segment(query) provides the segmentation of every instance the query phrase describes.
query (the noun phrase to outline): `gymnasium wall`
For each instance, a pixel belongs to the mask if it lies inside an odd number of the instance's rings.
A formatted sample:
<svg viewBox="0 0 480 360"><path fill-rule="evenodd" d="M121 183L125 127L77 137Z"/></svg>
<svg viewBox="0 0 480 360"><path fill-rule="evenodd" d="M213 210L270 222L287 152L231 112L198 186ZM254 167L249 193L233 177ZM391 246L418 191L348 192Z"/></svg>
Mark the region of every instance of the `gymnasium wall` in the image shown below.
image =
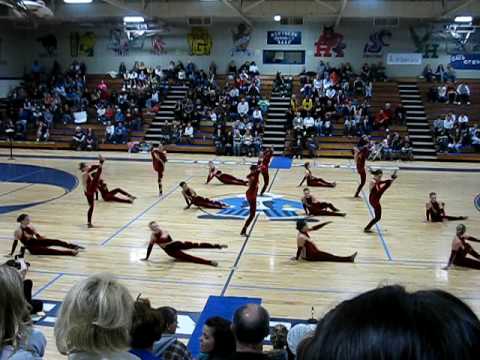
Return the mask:
<svg viewBox="0 0 480 360"><path fill-rule="evenodd" d="M31 63L32 55L29 46L30 41L27 40L25 32L18 30L12 30L11 25L7 24L0 24L0 78L8 77L9 78L22 76L24 72L24 66Z"/></svg>
<svg viewBox="0 0 480 360"><path fill-rule="evenodd" d="M35 31L35 36L26 36L28 40L16 43L8 57L12 59L8 66L15 73L31 63L34 58L48 66L56 59L63 65L67 65L75 59L85 62L90 73L104 73L117 70L120 63L125 62L128 68L135 61L142 61L148 65L167 66L169 61L179 59L186 64L189 60L206 69L213 60L217 65L219 73L224 73L229 62L233 59L238 64L248 60L256 62L263 74L273 74L277 71L287 74L298 74L304 65L271 65L263 64L263 50L270 49L297 50L306 50L306 70L315 70L320 59L334 65L349 61L358 70L364 62L374 63L385 59L386 53L413 53L420 49L436 47L436 58L424 58L422 65L405 65L387 66L387 72L390 77L418 76L426 63L434 65L440 63L447 64L450 60L450 54L459 52L453 39L446 37L440 26L429 27L420 22L401 23L399 27L391 28L374 27L372 22L344 20L335 32L342 35L343 57L335 57L334 51L331 57L315 57L315 45L322 33L324 24L309 23L299 26L283 26L273 22L256 24L251 31L247 52L234 52L233 33L238 32L238 24L229 23L215 24L205 28L211 38L211 50L208 56L191 56L187 39L191 29L184 24L173 26L169 32L161 35L160 40L165 52L157 55L152 52L152 37L136 43L129 43L129 51L124 57L113 52L110 32L113 26L96 25L87 27L45 26ZM301 31L302 40L300 45L267 45L267 31ZM384 40L389 45L382 48L379 53L365 54L364 49L371 36L383 29L388 30L392 35ZM480 35L478 31L469 42L468 53L480 54ZM57 50L49 53L38 38L46 38L47 44L51 39L51 35L55 35ZM480 74L478 70L457 70L459 77L478 78ZM93 56L85 56L85 49L79 49L79 44L84 42L89 46L94 43ZM13 58L20 53L25 55L17 61ZM71 37L71 33L78 33L78 37ZM372 42L372 50L378 43ZM338 41L341 36L333 35ZM16 41L13 36L10 41Z"/></svg>

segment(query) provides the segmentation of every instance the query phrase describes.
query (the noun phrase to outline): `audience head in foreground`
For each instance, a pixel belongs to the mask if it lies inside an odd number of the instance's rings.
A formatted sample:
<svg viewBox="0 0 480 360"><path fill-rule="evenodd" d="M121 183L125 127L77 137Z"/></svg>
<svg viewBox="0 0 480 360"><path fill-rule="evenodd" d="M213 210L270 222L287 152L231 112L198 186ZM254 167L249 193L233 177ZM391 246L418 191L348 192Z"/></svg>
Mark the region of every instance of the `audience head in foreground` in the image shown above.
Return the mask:
<svg viewBox="0 0 480 360"><path fill-rule="evenodd" d="M233 320L232 328L236 341L236 349L237 353L258 353L262 352L263 345L263 341L270 331L269 327L270 319L269 314L266 309L260 305L254 304L249 304L243 306L236 310Z"/></svg>
<svg viewBox="0 0 480 360"><path fill-rule="evenodd" d="M329 312L319 323L314 335L304 340L299 346L297 352L298 360L363 360L367 359L398 360L472 360L480 358L480 321L469 307L455 296L440 290L408 292L401 286L388 286L367 292L340 304Z"/></svg>
<svg viewBox="0 0 480 360"><path fill-rule="evenodd" d="M130 345L130 333L134 303L133 299L125 286L121 284L111 274L96 274L76 283L67 294L61 307L54 331L57 348L63 354L68 354L70 359L100 359L105 357L109 359L138 359L126 351Z"/></svg>
<svg viewBox="0 0 480 360"><path fill-rule="evenodd" d="M234 336L231 327L231 322L223 318L217 316L207 319L202 331L202 335L200 339L200 350L206 356L202 359L209 360L216 360L229 358L235 351L236 345Z"/></svg>

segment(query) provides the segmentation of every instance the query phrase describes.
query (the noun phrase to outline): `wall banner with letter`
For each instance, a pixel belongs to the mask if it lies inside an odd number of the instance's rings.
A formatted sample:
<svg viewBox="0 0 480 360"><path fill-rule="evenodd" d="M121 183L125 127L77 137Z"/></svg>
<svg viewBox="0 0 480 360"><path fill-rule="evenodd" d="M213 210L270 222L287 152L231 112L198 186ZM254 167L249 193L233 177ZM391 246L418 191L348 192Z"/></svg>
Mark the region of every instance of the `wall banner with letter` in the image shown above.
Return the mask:
<svg viewBox="0 0 480 360"><path fill-rule="evenodd" d="M454 69L463 70L480 70L480 54L459 54L455 55L451 55L450 63Z"/></svg>
<svg viewBox="0 0 480 360"><path fill-rule="evenodd" d="M299 31L267 31L267 44L272 45L300 45L302 42L302 33Z"/></svg>
<svg viewBox="0 0 480 360"><path fill-rule="evenodd" d="M423 54L419 53L388 53L387 55L387 59L386 61L388 65L421 65L422 63Z"/></svg>

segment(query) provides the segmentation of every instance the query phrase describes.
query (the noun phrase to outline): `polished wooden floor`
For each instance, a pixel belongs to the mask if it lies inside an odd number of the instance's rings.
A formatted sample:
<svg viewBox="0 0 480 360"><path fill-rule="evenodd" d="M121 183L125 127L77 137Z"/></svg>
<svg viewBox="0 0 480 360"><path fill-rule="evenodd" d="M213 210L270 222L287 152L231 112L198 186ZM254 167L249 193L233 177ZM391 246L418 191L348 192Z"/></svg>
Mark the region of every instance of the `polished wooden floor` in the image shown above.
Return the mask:
<svg viewBox="0 0 480 360"><path fill-rule="evenodd" d="M196 209L184 210L184 203L177 184L187 180L199 194L211 197L221 197L243 193L244 188L213 183L205 186L207 156L171 154L164 181L165 197L158 199L153 170L148 162L114 160L129 154L107 154L104 176L111 188L119 186L139 197L133 205L98 202L94 217L96 228L87 230L85 223L86 203L80 187L59 199L27 209L40 233L50 237L76 242L86 247L87 251L74 258L66 257L28 256L31 267L30 276L34 281L37 298L61 300L73 283L93 273L106 271L115 273L135 296L140 292L158 306L167 304L184 311L201 311L209 295L246 296L259 297L274 317L307 318L313 305L318 317L340 301L383 284L401 284L412 290L430 288L445 289L462 298L480 315L479 271L454 269L448 272L441 270L448 259L455 223L427 224L424 217L424 205L429 191L436 191L447 206L448 213L470 216L466 223L472 235L480 236L480 213L474 208L473 199L480 191L480 173L447 171L459 168L480 169L479 164L405 163L377 163L373 165L391 167L408 166L412 169L400 170L398 180L385 195L383 201L384 216L378 233L366 234L361 231L371 216L365 199L353 199L352 194L357 184L357 178L348 160L323 159L315 163L314 174L339 183L336 189L314 189L314 194L319 198L330 201L349 215L345 218L333 219L334 223L312 235L320 249L342 255L359 252L357 264L349 264L292 262L289 258L296 253L294 221L269 221L260 215L248 239L239 236L242 221L196 218L203 213ZM219 242L229 244L227 251L195 251L196 254L219 261L219 268L174 262L156 247L148 263L141 262L149 236L147 224L155 219L178 240ZM54 151L34 152L18 150L15 163L48 166L78 175L76 157L95 155ZM0 183L0 205L52 198L61 194L63 190L49 185L33 185L20 191L8 193L26 184ZM289 170L271 170L272 185L271 192L295 200L300 199L301 189L297 186L304 173L300 167L295 166ZM5 254L9 251L17 213L0 214L0 251ZM240 176L247 174L248 164L219 165L223 171ZM47 360L60 358L51 339L52 328L44 328L49 340ZM148 158L145 154L129 155L134 160ZM48 158L52 156L71 156L72 159ZM0 162L8 162L2 149ZM338 163L340 168L327 167ZM185 160L197 160L189 164Z"/></svg>

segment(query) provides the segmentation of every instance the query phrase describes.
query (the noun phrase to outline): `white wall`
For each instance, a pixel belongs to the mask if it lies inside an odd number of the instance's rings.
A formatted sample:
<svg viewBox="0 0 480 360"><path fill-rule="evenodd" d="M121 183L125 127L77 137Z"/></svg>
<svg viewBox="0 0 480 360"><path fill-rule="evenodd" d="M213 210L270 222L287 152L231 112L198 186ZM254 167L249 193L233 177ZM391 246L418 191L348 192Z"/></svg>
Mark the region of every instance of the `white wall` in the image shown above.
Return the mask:
<svg viewBox="0 0 480 360"><path fill-rule="evenodd" d="M217 65L220 73L224 73L229 62L233 59L239 64L247 60L255 60L264 74L274 74L277 70L287 74L297 74L301 71L302 65L262 65L263 49L306 50L306 66L308 70L315 70L317 62L321 59L335 65L345 62L350 62L357 70L365 62L378 62L384 58L364 58L363 49L371 33L380 29L374 28L371 22L361 21L350 21L344 20L336 31L344 35L344 42L346 43L345 58L320 58L314 56L315 44L323 29L323 24L309 23L299 26L282 26L277 23L261 23L255 25L250 43L251 56L235 54L232 58L231 51L233 45L231 31L236 29L237 24L216 24L207 28L213 40L213 48L210 56L190 56L187 40L188 28L180 29L173 29L170 33L163 35L163 39L166 44L167 54L158 56L151 53L151 40L146 38L143 50L130 50L128 57L116 56L109 47L109 28L101 26L93 28L69 28L58 26L44 27L35 32L35 37L45 34L52 33L57 35L59 45L57 59L62 65L68 65L75 58L71 58L69 35L71 31L94 31L97 36L94 57L81 57L77 59L85 62L90 73L103 73L118 69L118 65L123 61L129 66L135 61L142 61L149 65L157 65L166 66L170 60L175 60L179 59L185 63L191 60L200 67L206 68L213 60ZM384 53L391 52L416 52L415 47L408 29L409 24L404 23L398 28L391 29L393 36L390 41L390 47L385 48ZM302 44L295 46L278 46L266 44L267 30L296 30L302 32ZM13 58L23 52L18 49L23 48L30 61L37 57L45 66L51 64L54 59L45 57L45 52L40 43L31 36L29 41L23 42L20 48L17 42L8 57ZM419 66L393 66L387 67L387 71L390 76L415 76L420 73L424 65ZM424 59L424 63L430 63L434 65L441 63L445 64L449 62L450 56L446 52L445 44L440 43L439 59ZM456 71L460 77L480 77L480 71L464 71ZM21 70L21 60L16 64L12 63L11 68L13 72ZM470 40L478 45L480 37L476 37ZM423 30L419 29L419 34L423 35ZM475 51L480 52L478 46ZM420 22L414 25L421 26Z"/></svg>

